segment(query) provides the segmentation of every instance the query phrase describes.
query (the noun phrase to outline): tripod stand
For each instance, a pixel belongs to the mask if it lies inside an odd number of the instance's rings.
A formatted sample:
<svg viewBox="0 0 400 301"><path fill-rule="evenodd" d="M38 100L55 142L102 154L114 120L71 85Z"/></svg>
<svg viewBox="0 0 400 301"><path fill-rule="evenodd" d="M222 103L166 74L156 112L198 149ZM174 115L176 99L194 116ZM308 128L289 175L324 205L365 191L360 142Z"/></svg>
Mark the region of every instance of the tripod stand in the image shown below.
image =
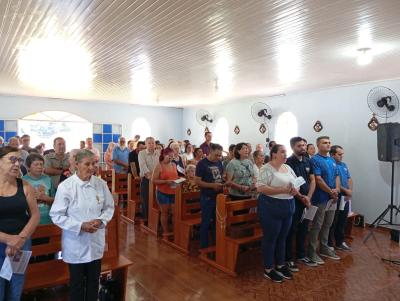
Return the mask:
<svg viewBox="0 0 400 301"><path fill-rule="evenodd" d="M379 215L369 227L371 227L371 229L367 236L365 237L363 241L364 243L369 239L373 232L373 229L378 227L380 225L386 225L393 226L397 225L393 223L393 213L395 212L397 216L400 211L399 207L395 206L394 203L394 177L395 165L395 161L391 161L392 165L391 176L391 198L390 203L386 209ZM389 221L385 219L386 216L388 212L390 212Z"/></svg>

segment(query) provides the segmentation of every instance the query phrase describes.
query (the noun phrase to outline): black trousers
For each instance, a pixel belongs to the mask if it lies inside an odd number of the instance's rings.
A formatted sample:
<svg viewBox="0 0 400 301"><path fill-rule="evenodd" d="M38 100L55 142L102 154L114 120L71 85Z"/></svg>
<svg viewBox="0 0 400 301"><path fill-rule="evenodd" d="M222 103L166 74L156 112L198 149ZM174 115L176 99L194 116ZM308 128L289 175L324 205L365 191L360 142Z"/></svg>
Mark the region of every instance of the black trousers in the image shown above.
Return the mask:
<svg viewBox="0 0 400 301"><path fill-rule="evenodd" d="M87 263L77 264L69 264L70 282L70 301L97 301L98 297L99 285L99 280L101 269L101 259Z"/></svg>
<svg viewBox="0 0 400 301"><path fill-rule="evenodd" d="M345 230L347 222L347 218L349 211L349 202L346 202L344 209L345 210L339 210L340 204L340 195L337 203L337 209L335 213L335 218L330 229L329 238L329 246L338 246L342 244L344 242L345 238Z"/></svg>
<svg viewBox="0 0 400 301"><path fill-rule="evenodd" d="M301 218L305 207L304 204L297 200L295 200L295 212L293 216L292 223L287 236L286 243L286 254L285 258L287 262L289 261L293 261L293 253L292 255L293 247L293 243L295 240L296 250L296 255L297 259L304 258L306 255L305 248L306 238L308 233L308 229L309 221L305 219L301 222Z"/></svg>
<svg viewBox="0 0 400 301"><path fill-rule="evenodd" d="M140 188L140 194L142 205L142 218L146 220L148 219L148 215L149 207L148 209L149 197L149 182L150 182L146 177L142 177L141 179Z"/></svg>

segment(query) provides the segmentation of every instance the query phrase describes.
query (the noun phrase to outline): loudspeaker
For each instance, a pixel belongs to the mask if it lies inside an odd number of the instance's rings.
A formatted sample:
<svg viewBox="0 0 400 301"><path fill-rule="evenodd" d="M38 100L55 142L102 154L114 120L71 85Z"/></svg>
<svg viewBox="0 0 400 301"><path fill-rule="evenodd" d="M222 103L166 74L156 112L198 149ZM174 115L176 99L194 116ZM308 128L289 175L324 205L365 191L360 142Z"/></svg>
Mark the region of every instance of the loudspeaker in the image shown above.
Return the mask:
<svg viewBox="0 0 400 301"><path fill-rule="evenodd" d="M398 161L400 160L400 123L384 123L378 125L377 132L378 160L387 162Z"/></svg>

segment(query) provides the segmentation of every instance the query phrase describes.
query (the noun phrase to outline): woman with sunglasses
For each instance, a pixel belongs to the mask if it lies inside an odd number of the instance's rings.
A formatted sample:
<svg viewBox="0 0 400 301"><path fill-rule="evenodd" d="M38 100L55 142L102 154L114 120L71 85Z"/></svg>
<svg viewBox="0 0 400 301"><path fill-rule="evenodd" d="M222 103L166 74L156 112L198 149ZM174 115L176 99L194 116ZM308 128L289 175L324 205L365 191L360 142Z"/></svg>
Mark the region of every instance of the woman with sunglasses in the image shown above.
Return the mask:
<svg viewBox="0 0 400 301"><path fill-rule="evenodd" d="M30 237L38 225L40 217L35 197L35 192L32 186L28 183L19 178L20 174L20 167L23 162L19 149L13 147L7 146L0 149L0 266L2 266L6 256L13 256L19 253L20 250L31 250L31 242ZM23 288L25 277L23 274L13 274L10 282L0 277L0 300L20 300Z"/></svg>

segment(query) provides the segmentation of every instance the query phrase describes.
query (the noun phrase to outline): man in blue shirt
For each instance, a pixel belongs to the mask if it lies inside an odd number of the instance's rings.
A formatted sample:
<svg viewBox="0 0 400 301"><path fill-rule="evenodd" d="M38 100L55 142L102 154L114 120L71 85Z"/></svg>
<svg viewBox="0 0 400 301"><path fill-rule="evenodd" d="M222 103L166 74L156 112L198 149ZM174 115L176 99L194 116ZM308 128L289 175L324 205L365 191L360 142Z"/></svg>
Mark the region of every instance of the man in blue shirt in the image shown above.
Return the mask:
<svg viewBox="0 0 400 301"><path fill-rule="evenodd" d="M309 236L308 257L313 261L321 265L325 263L317 254L318 242L318 236L320 239L320 255L335 260L340 260L340 256L337 256L333 248L329 247L328 242L330 228L333 222L335 214L335 210L328 210L327 205L329 201L336 203L338 199L338 195L340 190L340 181L336 164L332 158L328 156L331 147L330 138L327 136L321 136L316 140L318 151L318 153L311 158L311 162L316 181L316 189L312 198L312 204L318 208L313 221Z"/></svg>
<svg viewBox="0 0 400 301"><path fill-rule="evenodd" d="M338 204L336 214L335 220L331 228L330 238L331 246L333 246L333 237L335 240L335 247L340 250L350 251L351 249L344 240L344 235L348 212L349 212L349 200L352 198L353 182L349 172L347 165L343 162L344 151L342 147L338 145L331 146L330 154L331 158L335 160L337 167L340 179L340 192ZM346 202L343 210L340 210L340 203L341 199Z"/></svg>
<svg viewBox="0 0 400 301"><path fill-rule="evenodd" d="M210 152L207 157L199 161L196 167L195 180L196 184L200 187L201 222L200 229L200 248L207 248L209 245L208 236L210 225L211 227L213 240L215 241L215 221L216 199L218 193L222 193L223 185L223 181L222 150L222 146L218 144L210 144Z"/></svg>
<svg viewBox="0 0 400 301"><path fill-rule="evenodd" d="M125 173L125 175L128 171L129 163L129 150L126 146L126 140L124 137L120 137L119 140L119 144L114 147L112 154L113 168L117 174L121 174Z"/></svg>

